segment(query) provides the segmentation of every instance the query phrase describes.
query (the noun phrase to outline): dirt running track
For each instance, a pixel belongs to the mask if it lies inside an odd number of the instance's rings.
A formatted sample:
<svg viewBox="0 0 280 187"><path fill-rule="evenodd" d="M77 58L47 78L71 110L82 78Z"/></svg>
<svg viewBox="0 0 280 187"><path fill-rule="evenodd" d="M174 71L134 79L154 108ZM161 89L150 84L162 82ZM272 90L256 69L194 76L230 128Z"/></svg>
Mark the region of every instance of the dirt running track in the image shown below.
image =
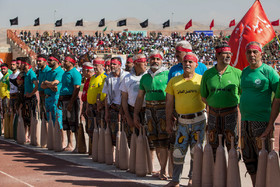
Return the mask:
<svg viewBox="0 0 280 187"><path fill-rule="evenodd" d="M122 179L110 174L82 166L42 153L38 152L13 144L0 140L0 186L3 187L40 186L39 187L49 186L47 187L58 186L110 186L115 187L119 186L126 187L130 186L137 187L144 187L146 185L133 182L126 179Z"/></svg>

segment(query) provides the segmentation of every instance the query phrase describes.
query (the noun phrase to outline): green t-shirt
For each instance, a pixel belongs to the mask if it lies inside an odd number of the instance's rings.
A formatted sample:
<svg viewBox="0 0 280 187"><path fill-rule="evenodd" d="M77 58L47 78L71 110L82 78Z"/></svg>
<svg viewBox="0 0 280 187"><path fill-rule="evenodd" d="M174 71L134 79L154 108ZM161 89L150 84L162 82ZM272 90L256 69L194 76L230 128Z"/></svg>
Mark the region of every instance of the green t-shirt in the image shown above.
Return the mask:
<svg viewBox="0 0 280 187"><path fill-rule="evenodd" d="M148 73L142 76L139 87L140 90L144 90L146 95L145 96L146 101L156 101L165 100L166 94L165 90L168 82L168 72L169 72L168 70L157 74L157 75L154 76L154 78Z"/></svg>
<svg viewBox="0 0 280 187"><path fill-rule="evenodd" d="M241 96L240 101L241 121L255 121L268 122L270 117L271 109L271 98L272 92L276 92L277 87L279 80L279 76L275 70L271 67L263 63L262 66L256 69L250 69L249 66L244 69L241 76L241 86L242 92Z"/></svg>
<svg viewBox="0 0 280 187"><path fill-rule="evenodd" d="M280 83L279 81L277 88L275 96L275 98L279 99L280 97Z"/></svg>
<svg viewBox="0 0 280 187"><path fill-rule="evenodd" d="M209 106L216 108L222 108L231 107L235 106L239 104L240 86L241 70L238 69L231 66L228 66L226 70L223 74L224 75L219 75L219 74L215 66L203 73L200 90L201 94L201 96L207 99L207 102Z"/></svg>

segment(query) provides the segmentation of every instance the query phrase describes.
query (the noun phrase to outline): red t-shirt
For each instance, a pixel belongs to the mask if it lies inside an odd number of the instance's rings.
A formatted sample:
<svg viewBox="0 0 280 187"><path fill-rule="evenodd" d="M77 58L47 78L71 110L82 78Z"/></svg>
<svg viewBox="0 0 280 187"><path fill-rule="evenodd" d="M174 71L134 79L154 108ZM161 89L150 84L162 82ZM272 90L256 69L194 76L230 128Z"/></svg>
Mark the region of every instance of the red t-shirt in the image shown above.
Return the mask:
<svg viewBox="0 0 280 187"><path fill-rule="evenodd" d="M90 78L88 78L85 83L83 88L83 92L81 98L83 102L86 102L87 100L87 91L89 86Z"/></svg>

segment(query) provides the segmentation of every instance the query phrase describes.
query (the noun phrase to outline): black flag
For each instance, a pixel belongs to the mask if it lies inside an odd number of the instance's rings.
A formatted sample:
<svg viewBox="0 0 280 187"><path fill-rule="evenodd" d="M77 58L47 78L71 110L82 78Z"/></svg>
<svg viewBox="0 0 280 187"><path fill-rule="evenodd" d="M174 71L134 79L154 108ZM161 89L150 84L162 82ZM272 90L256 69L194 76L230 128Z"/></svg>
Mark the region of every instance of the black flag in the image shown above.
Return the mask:
<svg viewBox="0 0 280 187"><path fill-rule="evenodd" d="M105 26L105 18L104 18L100 20L98 27L102 27Z"/></svg>
<svg viewBox="0 0 280 187"><path fill-rule="evenodd" d="M62 19L58 20L55 22L55 27L59 27L62 26Z"/></svg>
<svg viewBox="0 0 280 187"><path fill-rule="evenodd" d="M117 24L118 27L125 26L126 26L126 19L122 20L120 20Z"/></svg>
<svg viewBox="0 0 280 187"><path fill-rule="evenodd" d="M83 19L79 20L78 19L75 25L76 26L83 26Z"/></svg>
<svg viewBox="0 0 280 187"><path fill-rule="evenodd" d="M18 17L17 17L13 19L10 19L10 23L11 27L13 25L18 25Z"/></svg>
<svg viewBox="0 0 280 187"><path fill-rule="evenodd" d="M167 21L163 23L163 28L168 27L170 27L170 20Z"/></svg>
<svg viewBox="0 0 280 187"><path fill-rule="evenodd" d="M140 25L143 29L144 28L148 27L148 19L144 21L145 22L140 23Z"/></svg>
<svg viewBox="0 0 280 187"><path fill-rule="evenodd" d="M39 26L40 24L39 16L36 20L35 18L34 25L35 26Z"/></svg>

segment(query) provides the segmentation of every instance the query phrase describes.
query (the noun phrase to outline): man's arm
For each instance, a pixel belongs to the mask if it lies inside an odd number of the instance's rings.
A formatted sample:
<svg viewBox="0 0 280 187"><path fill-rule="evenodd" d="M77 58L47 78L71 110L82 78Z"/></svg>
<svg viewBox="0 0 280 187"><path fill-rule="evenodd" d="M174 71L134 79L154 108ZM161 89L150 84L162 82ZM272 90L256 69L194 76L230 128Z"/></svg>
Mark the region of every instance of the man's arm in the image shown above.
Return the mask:
<svg viewBox="0 0 280 187"><path fill-rule="evenodd" d="M141 110L143 104L145 93L145 91L143 90L139 90L138 93L135 103L134 112L134 125L138 128L140 129L141 126L139 117L139 113Z"/></svg>
<svg viewBox="0 0 280 187"><path fill-rule="evenodd" d="M205 97L201 97L201 100L207 105L208 105L207 100Z"/></svg>
<svg viewBox="0 0 280 187"><path fill-rule="evenodd" d="M280 105L280 98L274 98L272 105L271 113L270 118L268 125L266 129L262 134L260 137L260 138L265 137L271 132L273 131L274 127L274 123L277 117L278 117Z"/></svg>
<svg viewBox="0 0 280 187"><path fill-rule="evenodd" d="M41 88L46 89L48 88L53 89L59 84L59 81L57 80L53 80L55 81L43 81L41 84Z"/></svg>
<svg viewBox="0 0 280 187"><path fill-rule="evenodd" d="M72 111L74 101L77 99L80 89L80 85L74 85L74 90L70 101L67 107L68 112L69 111Z"/></svg>
<svg viewBox="0 0 280 187"><path fill-rule="evenodd" d="M128 93L126 92L122 92L122 106L125 116L126 119L129 126L131 127L135 126L134 125L132 117L129 112L128 105Z"/></svg>
<svg viewBox="0 0 280 187"><path fill-rule="evenodd" d="M172 115L174 107L174 96L170 94L166 93L166 110L165 108L166 112L166 130L168 133L172 133L173 132L172 128L173 130L173 119Z"/></svg>
<svg viewBox="0 0 280 187"><path fill-rule="evenodd" d="M31 93L26 93L26 97L31 97L37 92L38 88L38 81L36 80L34 80L33 83L35 86L33 89Z"/></svg>

